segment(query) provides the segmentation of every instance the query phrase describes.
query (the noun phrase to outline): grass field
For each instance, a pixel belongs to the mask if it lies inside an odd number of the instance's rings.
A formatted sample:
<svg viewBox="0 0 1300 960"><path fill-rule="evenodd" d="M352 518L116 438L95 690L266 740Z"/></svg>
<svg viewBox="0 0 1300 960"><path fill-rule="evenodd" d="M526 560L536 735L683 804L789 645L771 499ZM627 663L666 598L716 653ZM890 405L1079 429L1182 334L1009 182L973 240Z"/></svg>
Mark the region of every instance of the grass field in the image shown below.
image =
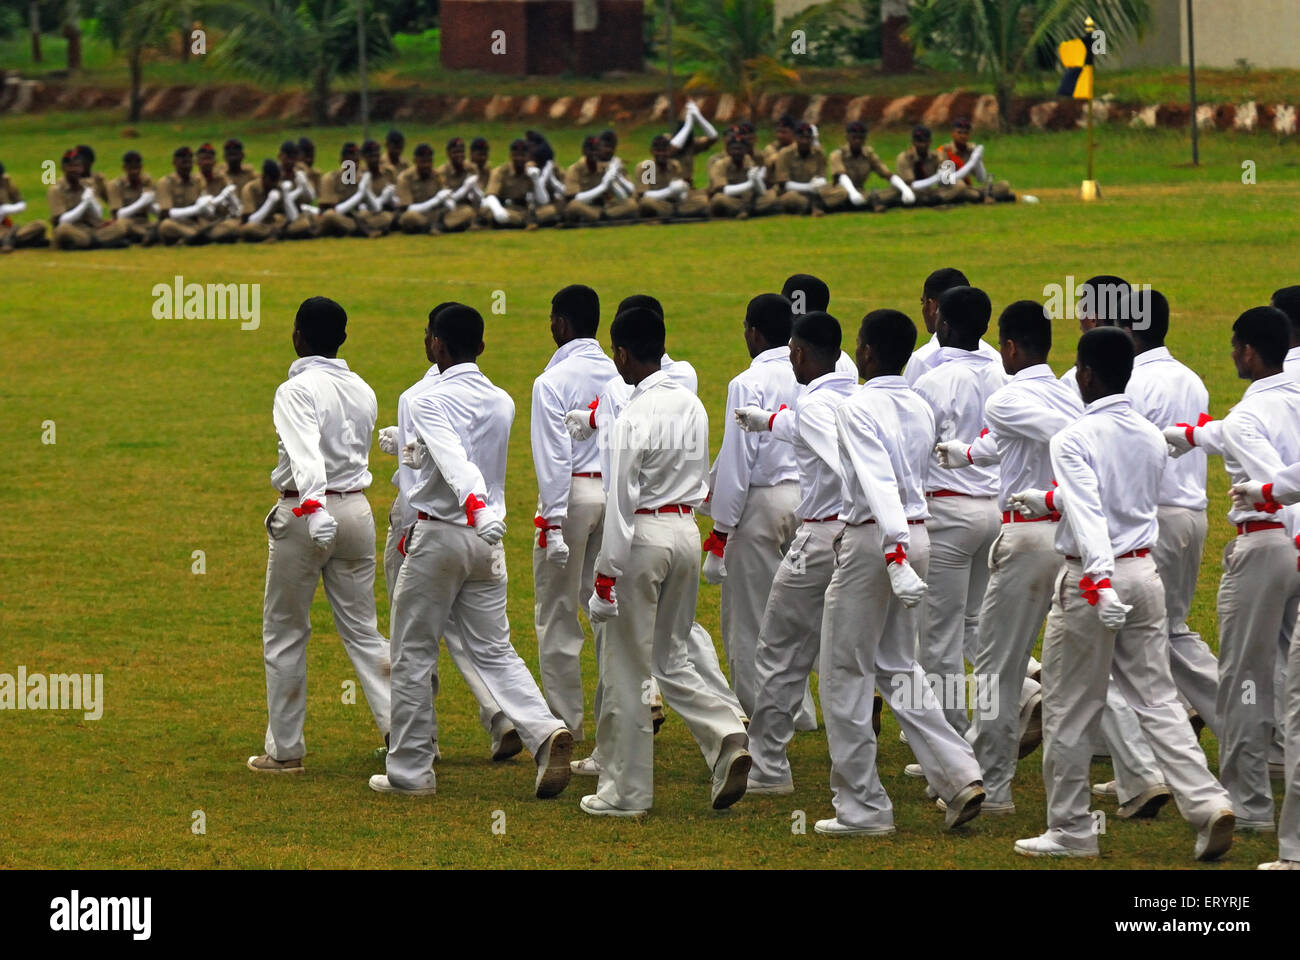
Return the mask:
<svg viewBox="0 0 1300 960"><path fill-rule="evenodd" d="M989 167L1043 204L626 229L317 241L307 244L88 252L23 251L0 260L0 378L5 534L0 551L0 671L104 673L105 713L97 722L69 712L0 712L0 867L593 867L1068 868L1013 856L1012 840L1042 830L1041 752L1021 762L1015 818L982 818L953 836L901 767L912 759L887 712L879 762L900 830L891 840L839 841L791 831L795 810L812 820L831 815L824 733L801 734L791 747L797 790L793 797L748 799L723 815L708 810L708 774L679 717L658 736L656 810L641 825L591 820L577 809L582 780L553 803L531 799L532 762L493 765L464 684L444 659L438 796L429 800L377 796L366 787L380 741L365 706L341 703L341 684L353 676L321 596L313 610L305 777L280 779L251 775L242 760L260 750L266 715L259 626L266 549L261 521L274 500L267 478L276 458L270 400L294 356L289 341L293 310L306 295L335 296L352 319L343 357L377 390L381 425L393 422L397 394L424 372L421 333L430 306L453 297L478 306L489 320L482 369L517 399L508 481L510 613L516 647L536 672L529 552L535 488L528 447L529 385L552 351L547 322L550 295L567 282L592 283L610 308L627 293L652 292L666 304L670 353L695 363L717 450L727 380L748 362L739 330L746 301L798 270L820 274L832 287L832 310L850 330L868 308L899 307L917 319L921 280L938 265L958 265L1001 306L1072 276L1111 272L1165 291L1174 308L1171 348L1205 377L1217 416L1241 395L1226 345L1232 318L1295 281L1300 189L1293 148L1262 138L1210 137L1201 170L1186 170L1183 139L1165 132L1107 136L1098 163L1106 201L1086 208L1076 200L1083 144L1075 134L990 140ZM5 118L3 160L41 212L40 163L73 142L94 142L111 176L115 126L91 117ZM237 321L154 320L151 289L180 273L190 282L261 283L261 327L242 332ZM1068 867L1189 868L1192 832L1169 807L1154 824L1110 820L1101 861ZM1224 472L1211 464L1211 533L1192 622L1215 643L1214 589L1227 532ZM142 125L138 146L157 177L173 144L222 137L216 126ZM1248 868L1277 854L1274 837L1244 835L1221 869ZM377 519L387 516L393 460L373 448L370 500ZM1059 372L1072 364L1075 324L1061 323L1052 363ZM702 584L699 619L718 638L718 589ZM283 135L268 128L242 131L256 160ZM580 130L555 133L560 156L573 156ZM315 131L325 162L343 131ZM408 131L408 140L446 141L447 129ZM1259 184L1240 183L1242 160L1257 161ZM505 315L488 313L496 290L506 293ZM381 582L376 584L382 630L389 614ZM205 551L206 573L191 573L194 550ZM191 833L192 814L204 811L206 835ZM54 420L57 443L42 444L43 423ZM880 153L890 157L902 143L882 137ZM493 833L494 811L504 811L506 834Z"/></svg>

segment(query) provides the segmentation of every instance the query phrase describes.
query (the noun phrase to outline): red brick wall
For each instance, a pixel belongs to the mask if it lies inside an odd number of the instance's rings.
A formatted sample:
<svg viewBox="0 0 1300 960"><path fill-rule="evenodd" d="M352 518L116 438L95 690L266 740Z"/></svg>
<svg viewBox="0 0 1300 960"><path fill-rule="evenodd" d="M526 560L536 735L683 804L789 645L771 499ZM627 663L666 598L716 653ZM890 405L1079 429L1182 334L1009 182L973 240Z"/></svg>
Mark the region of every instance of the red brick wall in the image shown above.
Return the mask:
<svg viewBox="0 0 1300 960"><path fill-rule="evenodd" d="M598 23L596 31L573 33L573 12L571 0L443 0L441 7L441 63L448 69L472 69L511 74L553 75L567 72L591 74L614 70L637 72L643 70L642 45L643 0L598 0ZM506 53L492 54L492 32L505 30Z"/></svg>

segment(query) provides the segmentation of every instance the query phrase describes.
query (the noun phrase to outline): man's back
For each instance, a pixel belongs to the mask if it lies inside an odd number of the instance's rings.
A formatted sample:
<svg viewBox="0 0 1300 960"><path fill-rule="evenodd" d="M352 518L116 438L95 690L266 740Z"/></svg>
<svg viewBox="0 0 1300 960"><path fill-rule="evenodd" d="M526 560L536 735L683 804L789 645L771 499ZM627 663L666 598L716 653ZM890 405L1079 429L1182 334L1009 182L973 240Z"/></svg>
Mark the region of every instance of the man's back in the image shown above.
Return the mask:
<svg viewBox="0 0 1300 960"><path fill-rule="evenodd" d="M1208 393L1200 377L1189 368L1174 358L1164 346L1137 355L1126 393L1133 398L1135 409L1155 426L1161 429L1180 423L1196 424L1200 413L1208 412L1209 402ZM1204 450L1195 447L1184 456L1169 459L1162 479L1159 504L1202 510L1207 506L1206 486L1207 458Z"/></svg>
<svg viewBox="0 0 1300 960"><path fill-rule="evenodd" d="M1008 382L999 358L996 362L980 352L942 346L935 357L937 363L913 384L913 388L930 406L936 420L936 439L940 441L975 439L986 427L984 408L989 398ZM937 455L930 452L926 483L926 490L949 489L975 496L991 496L997 492L999 471L996 466L974 466L957 472L940 467Z"/></svg>
<svg viewBox="0 0 1300 960"><path fill-rule="evenodd" d="M369 487L368 457L378 406L373 390L340 359L313 356L298 359L290 368L288 380L277 388L273 409L273 417L279 439L279 463L272 476L272 483L279 489L308 486L297 475L308 463L319 462L323 467L328 489L345 490Z"/></svg>

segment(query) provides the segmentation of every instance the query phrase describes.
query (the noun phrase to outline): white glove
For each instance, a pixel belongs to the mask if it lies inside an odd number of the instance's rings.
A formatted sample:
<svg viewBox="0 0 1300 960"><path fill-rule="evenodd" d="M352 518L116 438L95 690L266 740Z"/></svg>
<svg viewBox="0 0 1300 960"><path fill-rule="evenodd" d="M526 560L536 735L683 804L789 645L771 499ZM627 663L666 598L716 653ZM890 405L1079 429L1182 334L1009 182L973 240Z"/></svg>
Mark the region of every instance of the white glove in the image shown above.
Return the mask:
<svg viewBox="0 0 1300 960"><path fill-rule="evenodd" d="M538 529L539 546L545 550L545 559L550 562L560 567L566 567L569 556L569 549L563 538L562 531L559 526L551 526L544 529ZM544 546L540 543L542 539L546 540Z"/></svg>
<svg viewBox="0 0 1300 960"><path fill-rule="evenodd" d="M765 432L770 430L770 425L775 414L756 406L746 406L733 409L733 414L736 421L746 432Z"/></svg>
<svg viewBox="0 0 1300 960"><path fill-rule="evenodd" d="M1229 492L1235 508L1244 511L1254 511L1256 503L1264 503L1265 499L1263 491L1264 484L1260 482L1246 481L1231 486Z"/></svg>
<svg viewBox="0 0 1300 960"><path fill-rule="evenodd" d="M1108 587L1098 590L1098 602L1096 606L1098 616L1103 626L1112 631L1118 631L1124 626L1128 613L1134 608L1122 602L1113 588Z"/></svg>
<svg viewBox="0 0 1300 960"><path fill-rule="evenodd" d="M596 428L591 425L592 409L577 409L566 412L564 416L565 427L572 439L580 441L590 439Z"/></svg>
<svg viewBox="0 0 1300 960"><path fill-rule="evenodd" d="M819 190L827 185L827 181L825 177L819 176L814 176L809 182L810 187L816 190Z"/></svg>
<svg viewBox="0 0 1300 960"><path fill-rule="evenodd" d="M972 462L968 455L969 445L964 441L955 439L938 443L935 449L941 466L948 469L958 469L972 466Z"/></svg>
<svg viewBox="0 0 1300 960"><path fill-rule="evenodd" d="M705 581L713 585L720 585L727 575L724 558L712 552L706 552L702 566L702 571Z"/></svg>
<svg viewBox="0 0 1300 960"><path fill-rule="evenodd" d="M611 587L611 601L606 601L593 591L588 606L588 617L593 624L604 622L617 617L619 613L616 594Z"/></svg>
<svg viewBox="0 0 1300 960"><path fill-rule="evenodd" d="M1010 494L1010 504L1012 508L1028 519L1035 519L1047 516L1051 511L1046 502L1048 491L1030 489Z"/></svg>
<svg viewBox="0 0 1300 960"><path fill-rule="evenodd" d="M319 508L307 515L307 523L309 535L315 544L322 547L328 546L334 541L338 528L338 522L323 508Z"/></svg>
<svg viewBox="0 0 1300 960"><path fill-rule="evenodd" d="M902 203L906 205L911 205L915 203L916 198L915 194L909 185L897 174L893 174L890 178L890 182L901 194Z"/></svg>
<svg viewBox="0 0 1300 960"><path fill-rule="evenodd" d="M405 445L401 454L401 462L406 466L419 470L429 459L428 451L423 441L417 439Z"/></svg>
<svg viewBox="0 0 1300 960"><path fill-rule="evenodd" d="M397 455L397 426L382 427L378 432L378 444L382 452L391 455Z"/></svg>
<svg viewBox="0 0 1300 960"><path fill-rule="evenodd" d="M495 545L503 539L506 529L504 521L491 507L484 507L475 512L475 522L474 529L477 535L489 545Z"/></svg>
<svg viewBox="0 0 1300 960"><path fill-rule="evenodd" d="M1187 453L1193 448L1193 444L1188 440L1185 427L1179 426L1172 426L1164 429L1163 434L1169 448L1170 456L1179 457Z"/></svg>
<svg viewBox="0 0 1300 960"><path fill-rule="evenodd" d="M928 589L927 585L915 571L913 567L905 560L886 563L886 570L895 596L907 607L913 607L920 603Z"/></svg>

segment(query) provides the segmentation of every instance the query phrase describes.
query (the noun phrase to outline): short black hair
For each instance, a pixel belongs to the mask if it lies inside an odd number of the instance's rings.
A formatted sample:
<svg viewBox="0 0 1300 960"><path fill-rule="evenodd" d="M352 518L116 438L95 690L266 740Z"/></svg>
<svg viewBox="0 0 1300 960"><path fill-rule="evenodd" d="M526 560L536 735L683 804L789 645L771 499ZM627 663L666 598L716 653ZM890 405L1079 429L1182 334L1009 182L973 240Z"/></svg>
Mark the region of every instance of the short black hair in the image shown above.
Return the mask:
<svg viewBox="0 0 1300 960"><path fill-rule="evenodd" d="M386 135L386 143L402 145L405 143L405 138L401 131L395 128L389 130Z"/></svg>
<svg viewBox="0 0 1300 960"><path fill-rule="evenodd" d="M290 157L297 156L299 152L298 143L294 140L290 139L282 142L280 149L280 153Z"/></svg>
<svg viewBox="0 0 1300 960"><path fill-rule="evenodd" d="M142 164L142 156L137 150L128 150L123 156L122 161L124 165L137 164ZM3 173L3 168L0 166L0 173Z"/></svg>
<svg viewBox="0 0 1300 960"><path fill-rule="evenodd" d="M459 136L454 136L447 141L445 149L449 153L454 149L458 147L463 148L466 146L463 138Z"/></svg>
<svg viewBox="0 0 1300 960"><path fill-rule="evenodd" d="M332 299L318 296L309 298L301 303L295 317L295 329L301 332L303 340L314 350L326 355L336 354L346 337L347 316L343 307Z"/></svg>
<svg viewBox="0 0 1300 960"><path fill-rule="evenodd" d="M939 314L962 342L977 340L987 331L991 313L991 301L985 292L978 288L967 286L957 286L944 291L938 299Z"/></svg>
<svg viewBox="0 0 1300 960"><path fill-rule="evenodd" d="M351 154L359 152L356 142L348 141L343 144L340 149L340 157L345 158Z"/></svg>
<svg viewBox="0 0 1300 960"><path fill-rule="evenodd" d="M1115 325L1128 309L1127 301L1130 294L1130 284L1119 276L1109 275L1098 275L1088 279L1079 287L1080 291L1089 290L1094 310L1092 318L1102 325Z"/></svg>
<svg viewBox="0 0 1300 960"><path fill-rule="evenodd" d="M264 160L262 167L262 176L269 178L278 179L280 175L281 171L280 165L273 159L268 158Z"/></svg>
<svg viewBox="0 0 1300 960"><path fill-rule="evenodd" d="M95 151L89 145L81 144L76 147L77 152L81 155L86 165L89 166L93 164L96 158Z"/></svg>
<svg viewBox="0 0 1300 960"><path fill-rule="evenodd" d="M868 131L867 125L862 121L858 120L847 123L845 128L846 134L850 134L857 133L866 134Z"/></svg>
<svg viewBox="0 0 1300 960"><path fill-rule="evenodd" d="M924 296L928 299L938 299L943 292L954 287L971 285L963 272L950 266L933 271L924 281L923 290Z"/></svg>
<svg viewBox="0 0 1300 960"><path fill-rule="evenodd" d="M887 373L900 373L913 352L917 336L917 327L905 313L891 309L878 309L867 314L862 321L859 333L862 342L868 345Z"/></svg>
<svg viewBox="0 0 1300 960"><path fill-rule="evenodd" d="M616 348L623 347L640 363L660 362L664 353L666 334L663 317L647 307L633 307L619 312L610 327L611 345Z"/></svg>
<svg viewBox="0 0 1300 960"><path fill-rule="evenodd" d="M420 157L425 156L432 157L434 152L432 147L427 143L420 143L415 148L413 152L413 156Z"/></svg>
<svg viewBox="0 0 1300 960"><path fill-rule="evenodd" d="M568 320L577 335L583 337L594 337L598 329L599 319L599 298L597 292L589 286L574 283L562 289L553 296L551 303L553 313Z"/></svg>
<svg viewBox="0 0 1300 960"><path fill-rule="evenodd" d="M434 329L435 318L444 310L451 307L464 305L457 301L445 301L438 304L429 312L428 317L427 329L432 330Z"/></svg>
<svg viewBox="0 0 1300 960"><path fill-rule="evenodd" d="M659 300L652 296L643 294L627 296L618 304L616 314L632 308L646 308L651 310L663 319L664 310Z"/></svg>
<svg viewBox="0 0 1300 960"><path fill-rule="evenodd" d="M745 322L746 327L755 328L763 337L770 347L782 346L788 343L792 325L792 310L790 301L780 294L764 293L751 299L746 309Z"/></svg>
<svg viewBox="0 0 1300 960"><path fill-rule="evenodd" d="M1169 330L1170 310L1168 301L1159 291L1143 288L1130 288L1128 306L1116 323L1119 327L1132 330L1134 336L1150 346L1158 347L1164 345Z"/></svg>
<svg viewBox="0 0 1300 960"><path fill-rule="evenodd" d="M243 144L241 140L237 138L228 138L223 145L223 151L229 151L243 151Z"/></svg>
<svg viewBox="0 0 1300 960"><path fill-rule="evenodd" d="M919 139L932 140L932 132L928 126L922 125L918 125L913 128L911 138L913 142Z"/></svg>
<svg viewBox="0 0 1300 960"><path fill-rule="evenodd" d="M299 138L297 145L299 150L300 155L304 155L311 154L314 158L315 152L315 143L309 138L305 136Z"/></svg>
<svg viewBox="0 0 1300 960"><path fill-rule="evenodd" d="M776 125L777 129L789 129L794 130L796 127L796 121L792 114L784 112L778 120Z"/></svg>
<svg viewBox="0 0 1300 960"><path fill-rule="evenodd" d="M176 148L173 152L173 158L192 157L192 151L190 147L186 145L183 145Z"/></svg>
<svg viewBox="0 0 1300 960"><path fill-rule="evenodd" d="M521 138L516 138L509 145L509 152L513 154L517 151L522 151L526 153L530 152L530 147L527 141Z"/></svg>
<svg viewBox="0 0 1300 960"><path fill-rule="evenodd" d="M613 144L617 144L617 135L613 129L606 129L599 134L599 139L603 142Z"/></svg>
<svg viewBox="0 0 1300 960"><path fill-rule="evenodd" d="M1125 391L1132 373L1135 351L1132 339L1119 328L1103 326L1094 328L1084 333L1078 342L1076 363L1078 368L1088 367L1096 378L1111 392Z"/></svg>
<svg viewBox="0 0 1300 960"><path fill-rule="evenodd" d="M371 153L382 152L382 148L378 142L372 139L365 139L360 147L362 155L365 155Z"/></svg>
<svg viewBox="0 0 1300 960"><path fill-rule="evenodd" d="M825 312L828 308L830 295L828 286L824 281L810 274L794 274L786 280L782 289L782 295L791 301L792 307L801 307L798 313ZM795 292L802 293L802 302L796 305Z"/></svg>
<svg viewBox="0 0 1300 960"><path fill-rule="evenodd" d="M1234 323L1232 329L1234 338L1239 344L1252 346L1269 367L1282 367L1290 345L1291 323L1286 313L1274 306L1262 306L1252 308L1242 313Z"/></svg>
<svg viewBox="0 0 1300 960"><path fill-rule="evenodd" d="M833 364L837 362L841 350L842 332L838 320L825 311L815 311L795 317L791 333L791 340L797 339L807 344L813 351L818 360L825 364Z"/></svg>
<svg viewBox="0 0 1300 960"><path fill-rule="evenodd" d="M671 139L665 134L661 133L652 138L650 146L651 150L667 150L671 145Z"/></svg>
<svg viewBox="0 0 1300 960"><path fill-rule="evenodd" d="M484 323L481 313L466 304L453 304L431 313L430 318L434 336L442 340L453 359L461 362L476 359L483 341Z"/></svg>
<svg viewBox="0 0 1300 960"><path fill-rule="evenodd" d="M1046 358L1052 345L1052 325L1049 313L1042 303L1031 300L1018 300L1007 306L999 316L999 340L1013 342L1022 350L1032 356Z"/></svg>
<svg viewBox="0 0 1300 960"><path fill-rule="evenodd" d="M475 138L471 141L470 150L489 149L489 144L486 138L480 136Z"/></svg>
<svg viewBox="0 0 1300 960"><path fill-rule="evenodd" d="M1291 322L1292 339L1300 339L1300 285L1294 285L1279 289L1272 294L1270 305L1280 310L1287 315Z"/></svg>

